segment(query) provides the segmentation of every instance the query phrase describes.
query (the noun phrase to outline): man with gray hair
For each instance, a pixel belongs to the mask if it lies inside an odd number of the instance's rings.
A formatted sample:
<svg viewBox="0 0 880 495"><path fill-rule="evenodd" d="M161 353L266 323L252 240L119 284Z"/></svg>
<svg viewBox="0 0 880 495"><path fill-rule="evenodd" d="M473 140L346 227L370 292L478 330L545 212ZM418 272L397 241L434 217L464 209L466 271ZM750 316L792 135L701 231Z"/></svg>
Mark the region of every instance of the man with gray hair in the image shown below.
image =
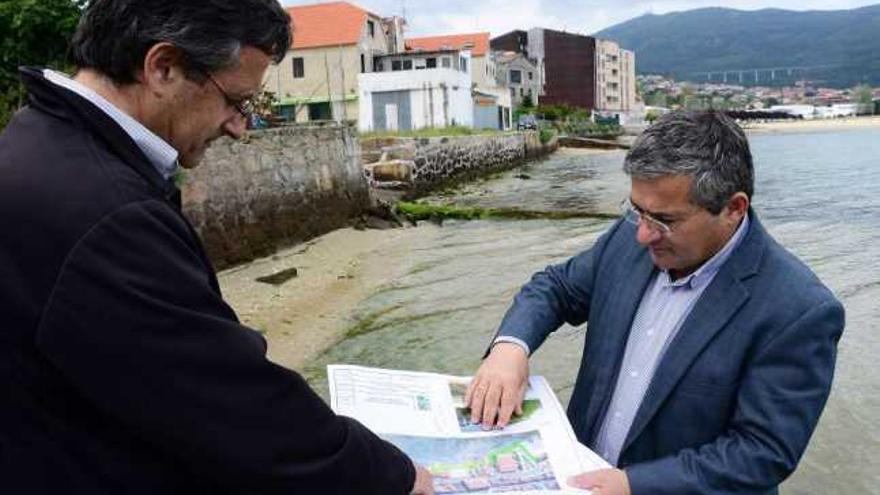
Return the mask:
<svg viewBox="0 0 880 495"><path fill-rule="evenodd" d="M534 275L516 297L466 395L474 419L486 427L505 426L522 401L528 374L528 358L559 325L589 323L581 364L567 413L578 438L616 468L575 475L569 483L601 495L765 494L777 494L777 486L792 473L805 449L830 392L838 342L844 327L844 308L805 265L775 242L762 226L752 208L754 172L747 139L735 122L717 111L670 113L646 130L626 157L624 169L631 179L631 195L622 203L623 215L589 250Z"/></svg>
<svg viewBox="0 0 880 495"><path fill-rule="evenodd" d="M12 494L410 494L434 494L430 473L356 421L335 415L299 375L266 359L266 342L257 332L241 325L232 309L223 301L215 273L195 232L182 213L179 192L171 179L180 167L196 167L211 141L222 136L241 137L268 64L282 60L290 46L290 18L276 0L91 0L71 44L78 71L72 78L50 70L22 69L30 104L16 115L0 138L0 351L0 492Z"/></svg>

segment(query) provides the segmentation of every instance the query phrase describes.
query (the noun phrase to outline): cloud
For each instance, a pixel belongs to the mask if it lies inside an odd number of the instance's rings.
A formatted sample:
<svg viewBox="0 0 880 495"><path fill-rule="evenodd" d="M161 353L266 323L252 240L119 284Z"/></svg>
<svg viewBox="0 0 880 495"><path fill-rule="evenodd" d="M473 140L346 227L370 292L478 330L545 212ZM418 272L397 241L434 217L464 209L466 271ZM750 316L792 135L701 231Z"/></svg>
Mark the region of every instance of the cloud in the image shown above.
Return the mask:
<svg viewBox="0 0 880 495"><path fill-rule="evenodd" d="M528 29L532 27L542 27L584 34L591 34L613 25L647 13L659 14L715 6L749 10L768 8L780 8L796 10L827 10L855 8L876 3L877 0L642 0L601 0L588 2L573 0L351 0L355 4L382 16L401 15L405 6L409 36L418 36L488 31L495 36L517 29ZM310 0L282 0L285 5L316 3Z"/></svg>

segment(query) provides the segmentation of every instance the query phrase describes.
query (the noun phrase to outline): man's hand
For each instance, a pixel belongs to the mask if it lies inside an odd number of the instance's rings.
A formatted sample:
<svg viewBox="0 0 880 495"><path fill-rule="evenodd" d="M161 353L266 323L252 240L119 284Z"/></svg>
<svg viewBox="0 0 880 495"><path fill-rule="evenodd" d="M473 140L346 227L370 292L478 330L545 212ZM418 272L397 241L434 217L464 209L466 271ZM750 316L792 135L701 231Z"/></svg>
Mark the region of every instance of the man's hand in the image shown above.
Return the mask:
<svg viewBox="0 0 880 495"><path fill-rule="evenodd" d="M602 469L573 476L568 479L568 484L573 487L590 490L593 495L631 495L629 483L626 473L622 470L618 469Z"/></svg>
<svg viewBox="0 0 880 495"><path fill-rule="evenodd" d="M489 355L482 364L468 387L465 397L465 404L471 409L471 422L482 423L484 429L489 429L496 425L502 428L507 425L513 413L522 414L522 403L528 384L528 357L524 349L515 343L500 342L493 346Z"/></svg>
<svg viewBox="0 0 880 495"><path fill-rule="evenodd" d="M425 468L415 464L416 472L416 478L410 495L434 495L435 493L433 485L433 478L431 473Z"/></svg>

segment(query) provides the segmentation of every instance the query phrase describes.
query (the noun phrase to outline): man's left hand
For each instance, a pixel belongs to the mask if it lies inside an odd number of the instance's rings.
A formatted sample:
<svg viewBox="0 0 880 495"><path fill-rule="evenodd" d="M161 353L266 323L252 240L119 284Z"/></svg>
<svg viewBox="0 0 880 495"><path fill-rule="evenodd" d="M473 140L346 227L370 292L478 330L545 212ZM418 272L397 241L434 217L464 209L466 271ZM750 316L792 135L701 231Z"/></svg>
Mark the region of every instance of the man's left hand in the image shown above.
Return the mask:
<svg viewBox="0 0 880 495"><path fill-rule="evenodd" d="M593 495L631 495L630 487L626 473L622 470L618 469L602 469L573 476L568 479L568 484L573 487L590 490Z"/></svg>

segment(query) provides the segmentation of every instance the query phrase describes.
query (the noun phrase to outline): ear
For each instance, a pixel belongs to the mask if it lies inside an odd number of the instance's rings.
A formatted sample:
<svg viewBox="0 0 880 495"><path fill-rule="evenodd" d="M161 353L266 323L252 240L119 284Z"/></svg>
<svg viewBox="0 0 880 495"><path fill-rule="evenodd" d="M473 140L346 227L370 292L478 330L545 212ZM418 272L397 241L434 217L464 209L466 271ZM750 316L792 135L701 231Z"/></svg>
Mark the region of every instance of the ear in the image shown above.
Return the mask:
<svg viewBox="0 0 880 495"><path fill-rule="evenodd" d="M150 93L160 98L170 91L176 90L179 85L186 81L184 68L185 64L185 55L179 48L169 42L161 42L152 46L145 55L140 80Z"/></svg>
<svg viewBox="0 0 880 495"><path fill-rule="evenodd" d="M724 209L725 217L734 225L738 224L747 213L750 203L749 197L743 192L737 192L729 199L727 204Z"/></svg>

